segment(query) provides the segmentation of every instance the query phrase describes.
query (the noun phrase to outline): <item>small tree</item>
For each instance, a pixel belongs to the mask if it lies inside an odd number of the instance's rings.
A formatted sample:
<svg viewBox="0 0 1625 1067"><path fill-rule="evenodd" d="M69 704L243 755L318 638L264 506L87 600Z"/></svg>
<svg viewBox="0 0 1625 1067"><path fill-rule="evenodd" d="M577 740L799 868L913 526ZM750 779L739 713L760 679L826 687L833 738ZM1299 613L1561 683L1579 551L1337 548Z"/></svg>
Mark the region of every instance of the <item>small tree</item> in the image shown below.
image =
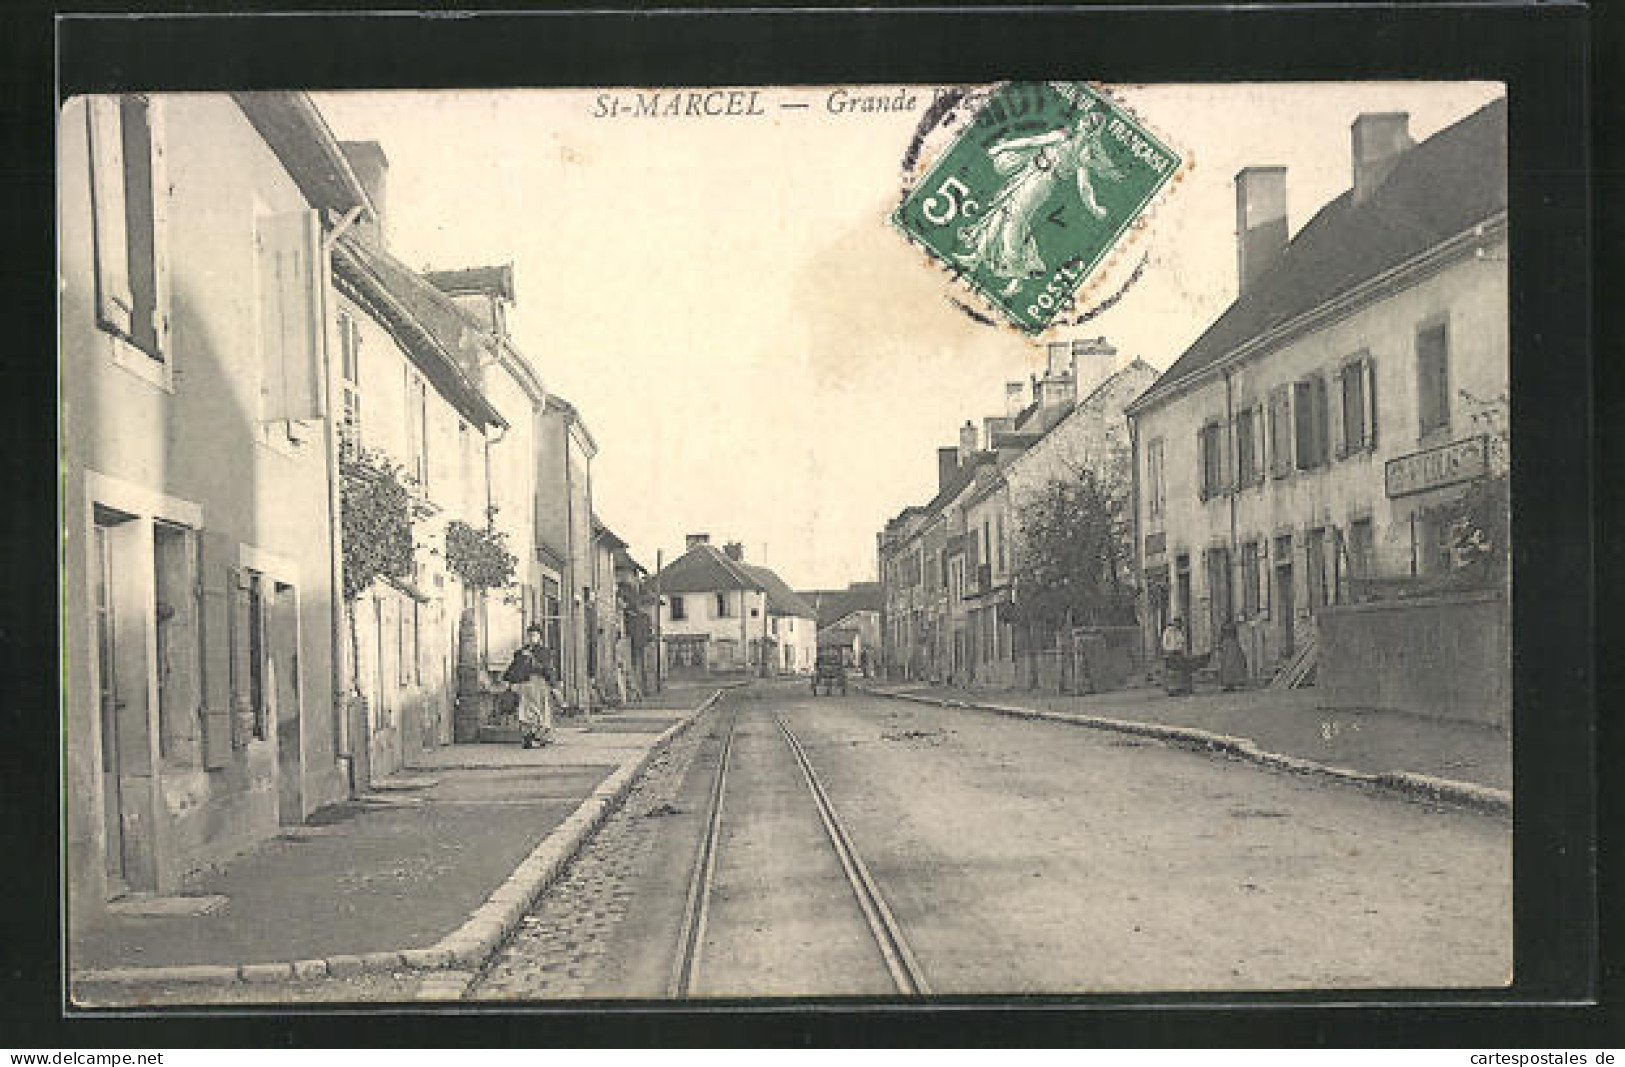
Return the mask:
<svg viewBox="0 0 1625 1067"><path fill-rule="evenodd" d="M483 591L504 588L512 583L517 567L517 557L508 549L505 533L494 528L494 509L484 530L455 519L448 522L445 533L446 566L466 587Z"/></svg>
<svg viewBox="0 0 1625 1067"><path fill-rule="evenodd" d="M380 578L407 579L414 571L414 545L413 522L420 512L401 468L380 452L362 449L347 441L340 454L340 527L345 615L350 641L350 681L352 699L360 700L360 683L356 666L359 662L359 644L353 607L356 598Z"/></svg>
<svg viewBox="0 0 1625 1067"><path fill-rule="evenodd" d="M412 575L414 564L413 520L417 510L400 468L380 452L347 448L341 458L341 531L344 577L343 598L350 603L379 578L406 579Z"/></svg>
<svg viewBox="0 0 1625 1067"><path fill-rule="evenodd" d="M1462 390L1459 395L1468 412L1471 426L1486 438L1486 475L1470 485L1465 493L1452 504L1448 515L1450 544L1454 552L1457 570L1469 583L1493 586L1506 582L1510 564L1510 483L1508 401L1505 395L1485 400Z"/></svg>
<svg viewBox="0 0 1625 1067"><path fill-rule="evenodd" d="M1068 474L1055 476L1024 501L1018 512L1014 574L1017 596L1013 614L1020 621L1048 629L1076 625L1131 625L1135 619L1134 586L1127 574L1131 557L1128 495L1121 484L1087 468L1073 468Z"/></svg>

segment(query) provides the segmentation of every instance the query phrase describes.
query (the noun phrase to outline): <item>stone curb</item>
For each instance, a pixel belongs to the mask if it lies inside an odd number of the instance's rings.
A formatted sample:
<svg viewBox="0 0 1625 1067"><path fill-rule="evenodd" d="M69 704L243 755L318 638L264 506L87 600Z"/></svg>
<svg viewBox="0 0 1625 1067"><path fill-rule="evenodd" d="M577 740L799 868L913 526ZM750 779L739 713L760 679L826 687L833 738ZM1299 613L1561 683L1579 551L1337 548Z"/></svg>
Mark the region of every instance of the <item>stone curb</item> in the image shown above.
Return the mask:
<svg viewBox="0 0 1625 1067"><path fill-rule="evenodd" d="M270 982L307 978L339 977L407 969L430 971L417 999L457 1000L467 991L490 955L510 937L535 899L554 881L587 840L621 804L639 776L662 750L719 700L724 690L747 685L748 681L718 686L702 703L663 731L642 754L628 759L589 795L567 819L541 840L503 883L472 911L464 924L431 947L359 954L341 954L320 959L229 965L187 965L148 967L121 967L71 973L69 985Z"/></svg>
<svg viewBox="0 0 1625 1067"><path fill-rule="evenodd" d="M1189 750L1226 755L1297 774L1315 774L1430 801L1446 803L1492 814L1510 814L1513 808L1510 792L1476 784L1400 771L1370 773L1264 750L1249 738L1218 734L1196 728L1117 719L1078 712L1061 712L924 696L912 693L863 689L867 694L935 706L986 711L1018 718L1045 720L1147 737Z"/></svg>

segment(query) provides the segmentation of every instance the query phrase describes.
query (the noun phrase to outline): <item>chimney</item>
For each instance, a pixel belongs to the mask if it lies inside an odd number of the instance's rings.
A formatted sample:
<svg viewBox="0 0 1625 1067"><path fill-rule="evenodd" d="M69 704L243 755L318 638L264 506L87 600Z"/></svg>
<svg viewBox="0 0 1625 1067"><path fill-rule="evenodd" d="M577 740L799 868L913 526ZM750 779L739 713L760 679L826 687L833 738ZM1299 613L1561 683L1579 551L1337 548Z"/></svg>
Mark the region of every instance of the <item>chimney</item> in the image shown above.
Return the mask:
<svg viewBox="0 0 1625 1067"><path fill-rule="evenodd" d="M1089 338L1072 342L1072 360L1076 397L1083 398L1114 371L1117 349L1104 337Z"/></svg>
<svg viewBox="0 0 1625 1067"><path fill-rule="evenodd" d="M380 144L375 141L346 141L340 143L340 148L372 202L376 211L376 217L365 213L356 225L357 234L366 239L372 247L383 249L385 240L384 223L387 218L388 160Z"/></svg>
<svg viewBox="0 0 1625 1067"><path fill-rule="evenodd" d="M1010 416L984 417L984 430L986 446L989 450L996 447L995 434L1006 433L1014 430L1014 418Z"/></svg>
<svg viewBox="0 0 1625 1067"><path fill-rule="evenodd" d="M938 461L938 488L939 492L947 487L957 473L959 456L957 447L939 447L937 451Z"/></svg>
<svg viewBox="0 0 1625 1067"><path fill-rule="evenodd" d="M709 544L709 533L691 533L686 536L686 549L691 550L698 546Z"/></svg>
<svg viewBox="0 0 1625 1067"><path fill-rule="evenodd" d="M975 427L971 420L967 419L959 431L958 458L961 464L967 462L972 454L977 450L978 435Z"/></svg>
<svg viewBox="0 0 1625 1067"><path fill-rule="evenodd" d="M1025 383L1015 380L1005 383L1005 415L1012 419L1019 415L1026 405L1025 396Z"/></svg>
<svg viewBox="0 0 1625 1067"><path fill-rule="evenodd" d="M1281 166L1248 167L1237 173L1234 181L1236 193L1236 225L1238 245L1238 293L1247 293L1257 278L1272 267L1287 244L1288 230L1286 195L1286 168Z"/></svg>
<svg viewBox="0 0 1625 1067"><path fill-rule="evenodd" d="M1042 415L1042 424L1046 430L1055 424L1074 405L1076 398L1076 388L1073 343L1064 341L1051 343L1047 346L1047 367L1045 375L1036 387L1037 397Z"/></svg>
<svg viewBox="0 0 1625 1067"><path fill-rule="evenodd" d="M1363 204L1389 175L1406 150L1415 145L1408 132L1408 114L1403 112L1360 114L1351 126L1351 152L1353 203Z"/></svg>
<svg viewBox="0 0 1625 1067"><path fill-rule="evenodd" d="M744 557L742 543L736 541L726 543L724 547L724 552L727 558L735 562L743 562Z"/></svg>
<svg viewBox="0 0 1625 1067"><path fill-rule="evenodd" d="M1047 348L1047 357L1046 378L1070 373L1072 366L1072 343L1064 341L1048 343Z"/></svg>

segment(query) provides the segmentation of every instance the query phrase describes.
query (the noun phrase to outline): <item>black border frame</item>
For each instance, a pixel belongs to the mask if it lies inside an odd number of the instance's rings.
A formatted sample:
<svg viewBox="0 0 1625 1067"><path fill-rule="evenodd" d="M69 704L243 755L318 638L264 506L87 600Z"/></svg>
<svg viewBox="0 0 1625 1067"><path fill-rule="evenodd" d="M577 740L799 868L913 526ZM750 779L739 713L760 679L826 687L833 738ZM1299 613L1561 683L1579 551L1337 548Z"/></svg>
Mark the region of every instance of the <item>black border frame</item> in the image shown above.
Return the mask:
<svg viewBox="0 0 1625 1067"><path fill-rule="evenodd" d="M22 816L6 838L30 873L12 895L38 918L0 938L0 1014L23 1022L5 1041L100 1045L768 1044L1406 1044L1570 1044L1612 1033L1613 1012L1583 1005L1605 993L1597 875L1597 756L1618 733L1597 711L1592 489L1604 468L1594 450L1591 333L1617 314L1607 299L1591 304L1591 14L1581 6L1458 4L1420 6L895 8L883 11L760 8L707 12L638 9L516 13L251 12L75 16L36 8L0 41L11 162L1 175L19 209L3 270L34 340L12 348L3 455L19 493L2 529L16 575L41 578L8 599L20 616L0 629L7 735L0 757L9 816ZM54 316L53 133L57 94L123 89L186 90L889 82L955 83L1057 75L1110 82L1458 78L1504 81L1509 85L1515 534L1515 987L1478 994L1307 995L984 999L944 1009L809 1002L703 1008L602 1005L517 1011L420 1006L288 1014L240 1009L138 1018L61 1013L57 952L55 659L55 498ZM1619 236L1618 209L1603 208L1609 233Z"/></svg>

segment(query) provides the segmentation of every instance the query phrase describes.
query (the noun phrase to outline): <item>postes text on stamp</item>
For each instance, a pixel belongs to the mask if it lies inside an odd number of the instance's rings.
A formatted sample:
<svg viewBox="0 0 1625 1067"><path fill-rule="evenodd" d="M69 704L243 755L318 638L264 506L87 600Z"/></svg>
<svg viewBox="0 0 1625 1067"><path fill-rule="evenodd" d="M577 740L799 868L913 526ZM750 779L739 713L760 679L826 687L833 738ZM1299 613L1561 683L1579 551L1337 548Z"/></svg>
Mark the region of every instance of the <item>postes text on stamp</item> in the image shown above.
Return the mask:
<svg viewBox="0 0 1625 1067"><path fill-rule="evenodd" d="M953 270L1025 333L1038 334L1066 307L1085 278L1098 266L1182 165L1181 158L1119 106L1089 86L1074 82L1011 82L989 94L971 122L891 215L894 225Z"/></svg>

